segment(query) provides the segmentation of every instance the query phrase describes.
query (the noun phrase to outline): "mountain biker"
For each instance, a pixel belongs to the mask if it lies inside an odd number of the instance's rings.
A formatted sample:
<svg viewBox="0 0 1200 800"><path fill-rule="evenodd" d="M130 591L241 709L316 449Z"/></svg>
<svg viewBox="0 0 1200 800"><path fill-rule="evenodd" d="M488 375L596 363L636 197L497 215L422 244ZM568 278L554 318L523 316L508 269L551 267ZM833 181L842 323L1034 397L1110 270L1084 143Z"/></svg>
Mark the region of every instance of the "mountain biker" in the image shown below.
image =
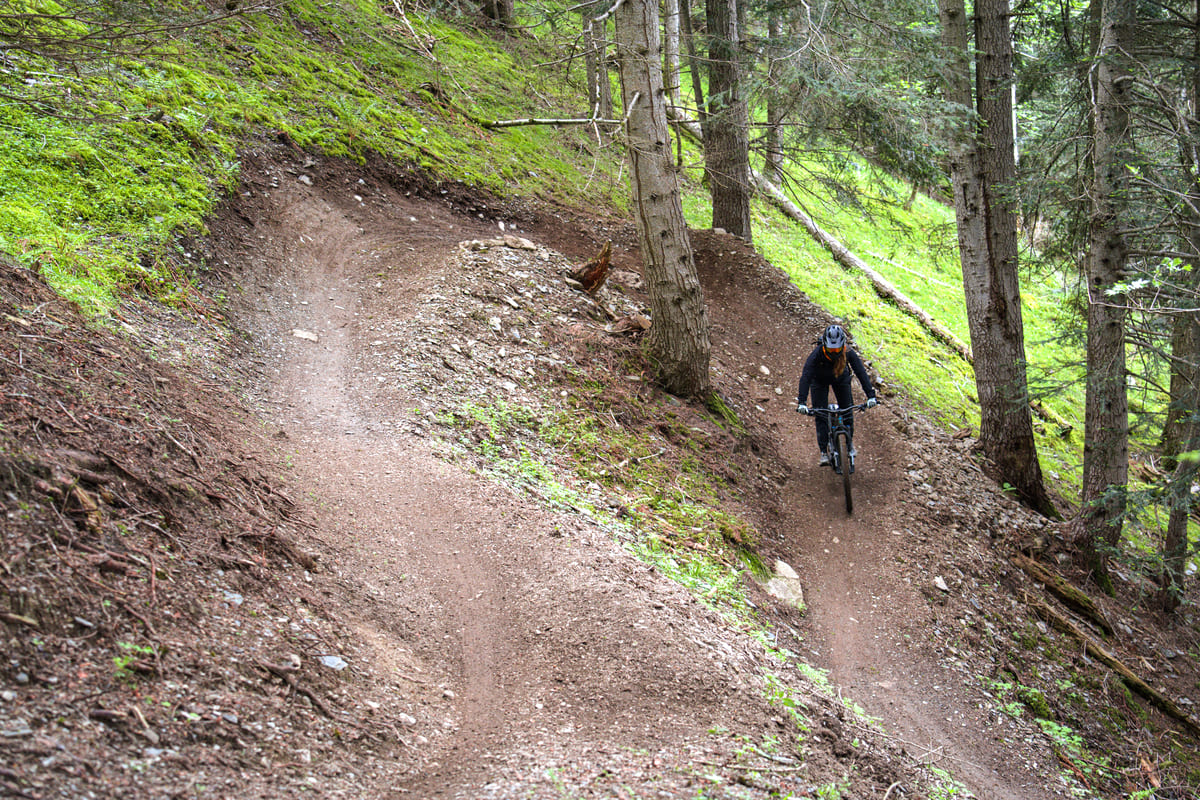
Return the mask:
<svg viewBox="0 0 1200 800"><path fill-rule="evenodd" d="M813 350L807 358L799 382L797 412L809 414L805 399L811 389L811 404L814 409L828 408L828 392L832 387L839 408L847 408L853 404L851 378L851 369L857 377L865 395L867 408L877 405L876 392L861 360L857 353L849 347L847 334L842 326L833 323L825 329ZM828 466L829 419L827 415L819 414L815 418L817 442L820 453L819 465ZM851 442L850 458L855 456L853 445L853 416L848 414L845 418Z"/></svg>

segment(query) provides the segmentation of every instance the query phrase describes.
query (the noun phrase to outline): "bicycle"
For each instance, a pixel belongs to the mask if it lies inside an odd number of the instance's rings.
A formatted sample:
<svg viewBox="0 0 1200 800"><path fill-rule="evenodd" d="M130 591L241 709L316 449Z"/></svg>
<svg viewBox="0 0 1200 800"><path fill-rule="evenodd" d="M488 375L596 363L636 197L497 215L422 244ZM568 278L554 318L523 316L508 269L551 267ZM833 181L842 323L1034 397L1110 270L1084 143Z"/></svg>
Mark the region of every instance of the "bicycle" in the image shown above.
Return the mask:
<svg viewBox="0 0 1200 800"><path fill-rule="evenodd" d="M807 412L808 416L824 415L829 423L829 438L827 448L829 464L836 474L842 475L842 479L847 513L852 513L853 505L850 475L854 472L854 451L850 433L846 419L855 412L862 412L869 407L866 402L849 406L843 409L834 404L826 408L810 408Z"/></svg>

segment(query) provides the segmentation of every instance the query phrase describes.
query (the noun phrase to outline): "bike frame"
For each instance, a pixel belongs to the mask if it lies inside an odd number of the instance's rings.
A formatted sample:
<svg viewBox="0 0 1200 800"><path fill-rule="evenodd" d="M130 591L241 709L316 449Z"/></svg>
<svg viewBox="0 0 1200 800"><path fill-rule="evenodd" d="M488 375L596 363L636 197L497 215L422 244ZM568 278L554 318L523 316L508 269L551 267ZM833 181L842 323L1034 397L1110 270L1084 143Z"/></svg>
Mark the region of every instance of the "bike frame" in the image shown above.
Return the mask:
<svg viewBox="0 0 1200 800"><path fill-rule="evenodd" d="M809 416L823 415L828 421L830 426L828 448L830 466L842 477L846 509L848 514L853 512L853 502L850 476L854 470L854 459L850 454L852 450L852 438L846 421L854 412L866 410L867 405L863 403L841 408L834 404L826 408L811 408L808 412ZM843 453L849 464L843 466Z"/></svg>
<svg viewBox="0 0 1200 800"><path fill-rule="evenodd" d="M823 416L829 421L829 441L827 447L827 451L830 456L830 464L839 475L842 471L837 440L838 436L846 438L846 452L850 451L852 447L852 440L846 420L851 415L855 412L863 412L867 407L865 403L851 405L845 408L841 408L835 403L826 408L809 408L809 416ZM849 470L853 472L854 464L852 459Z"/></svg>

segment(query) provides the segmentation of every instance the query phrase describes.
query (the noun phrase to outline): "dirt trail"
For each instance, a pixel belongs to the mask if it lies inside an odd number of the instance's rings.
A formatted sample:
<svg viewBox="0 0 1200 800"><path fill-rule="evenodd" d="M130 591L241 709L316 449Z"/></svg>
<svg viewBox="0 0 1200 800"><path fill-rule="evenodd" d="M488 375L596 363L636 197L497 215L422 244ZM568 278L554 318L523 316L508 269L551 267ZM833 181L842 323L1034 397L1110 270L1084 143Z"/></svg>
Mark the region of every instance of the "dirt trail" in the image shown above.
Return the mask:
<svg viewBox="0 0 1200 800"><path fill-rule="evenodd" d="M464 239L498 233L430 202L409 201L388 192L386 225L339 186L323 191L275 177L254 228L272 233L260 245L264 276L250 324L267 348L264 370L270 378L262 401L276 410L299 481L324 510L322 536L337 554L337 572L380 601L357 621L371 663L381 663L410 678L417 764L401 781L407 797L527 796L535 773L545 782L557 763L560 770L629 776L630 770L661 786L655 771L625 764L628 760L653 762L665 773L675 761L686 766L691 748L706 748L709 729L770 725L764 702L745 686L744 653L697 660L694 643L719 639L720 621L681 588L623 554L608 535L579 518L546 513L505 489L432 457L421 419L410 411L422 397L363 366L363 354L380 344L375 326L405 316L437 290L431 284Z"/></svg>
<svg viewBox="0 0 1200 800"><path fill-rule="evenodd" d="M760 364L781 377L782 395L760 390L766 421L779 435L780 447L792 471L781 498L777 551L802 575L808 608L806 632L813 663L829 670L832 681L882 723L913 755L949 771L980 798L1012 800L1057 796L1047 786L1053 763L1039 742L1005 743L1013 734L983 700L977 675L957 668L938 656L929 601L904 564L926 556L913 538L937 540L938 532L913 531L899 509L917 502L908 473L921 448L920 440L902 435L904 410L891 406L885 392L883 405L855 417L859 462L853 481L855 503L852 517L845 512L840 478L818 464L813 422L794 413L796 383L809 349L830 319L820 316L804 319L789 311L787 300L773 301L780 289L770 284L749 287L738 277L737 260L750 258L738 247L724 243L714 254L712 246L697 248L707 299L726 351L725 357L739 363L741 373L755 375ZM856 402L863 398L855 383Z"/></svg>
<svg viewBox="0 0 1200 800"><path fill-rule="evenodd" d="M300 481L325 510L323 535L348 558L338 568L380 601L359 620L362 641L379 662L412 679L412 706L423 763L404 782L410 797L509 796L534 766L629 775L630 748L645 749L643 770L664 773L679 760L703 758L707 729L770 724L758 690L747 685L739 652L697 659L697 642L719 640L719 621L653 570L632 565L606 534L577 516L550 515L507 491L432 457L421 419L408 411L420 396L381 392L388 379L363 367L379 321L411 314L463 239L496 235L496 227L387 189L334 180L307 186L260 164L263 259L277 265L250 304L256 305L270 383L265 400L277 410ZM895 509L910 500L905 476L911 445L893 426L899 411L884 406L861 418L855 515L847 519L833 476L816 466L811 424L793 413L795 375L822 318L805 319L738 278L729 252L700 245L697 252L713 317L717 377L773 375L753 388L792 473L779 499L781 516L769 552L796 565L807 589L803 645L838 685L916 754L946 768L982 799L1019 800L1054 796L1031 746L1015 755L981 705L977 682L939 662L925 627L930 603L899 567L909 556L911 537ZM590 252L595 243L580 237L576 254ZM293 329L317 335L317 341L292 335Z"/></svg>

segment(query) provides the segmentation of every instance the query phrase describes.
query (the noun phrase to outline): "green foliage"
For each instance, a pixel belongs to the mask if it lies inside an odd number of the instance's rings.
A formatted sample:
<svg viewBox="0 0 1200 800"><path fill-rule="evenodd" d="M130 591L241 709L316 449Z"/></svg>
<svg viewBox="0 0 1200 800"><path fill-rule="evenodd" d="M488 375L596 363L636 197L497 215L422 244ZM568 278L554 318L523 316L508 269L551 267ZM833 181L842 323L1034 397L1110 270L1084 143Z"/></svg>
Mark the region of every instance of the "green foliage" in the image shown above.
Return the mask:
<svg viewBox="0 0 1200 800"><path fill-rule="evenodd" d="M1016 693L1018 697L1034 716L1040 720L1053 720L1053 713L1045 696L1041 691L1035 688L1026 686L1017 686Z"/></svg>
<svg viewBox="0 0 1200 800"><path fill-rule="evenodd" d="M974 796L966 787L955 779L949 771L941 767L931 766L930 770L936 778L929 790L930 800L967 800Z"/></svg>
<svg viewBox="0 0 1200 800"><path fill-rule="evenodd" d="M142 656L152 656L155 652L153 648L145 645L139 645L121 640L117 645L120 652L113 657L114 677L124 680L131 679L134 675L131 665Z"/></svg>
<svg viewBox="0 0 1200 800"><path fill-rule="evenodd" d="M779 708L791 718L799 731L806 732L811 728L812 722L808 714L808 709L800 702L796 698L792 690L775 675L767 672L764 676L765 686L764 691L766 699L771 705ZM824 684L828 685L827 677ZM802 665L812 670L808 665ZM823 677L825 673L818 673Z"/></svg>
<svg viewBox="0 0 1200 800"><path fill-rule="evenodd" d="M434 18L410 14L411 30L371 2L341 2L336 12L314 0L296 0L269 12L250 13L197 29L197 35L165 42L138 58L128 57L70 75L45 60L18 53L19 67L0 74L6 99L0 111L0 248L43 272L56 289L96 315L113 308L123 293L139 290L172 302L189 293L170 243L179 234L203 232L206 214L238 178L237 152L265 133L279 132L300 146L359 160L370 151L503 194L509 191L559 198L572 196L621 195L612 181L615 159L591 157L582 145L585 132L534 126L492 132L480 127L477 115L523 115L527 95L569 108L575 96L570 82L544 81L523 60L543 57L536 40L505 49L485 38L472 38ZM199 3L178 3L173 14L203 16L208 8ZM25 71L43 76L38 82L20 80ZM73 22L81 36L89 26Z"/></svg>
<svg viewBox="0 0 1200 800"><path fill-rule="evenodd" d="M816 788L816 797L820 800L840 800L850 797L851 786L849 776L844 776L840 781L823 785Z"/></svg>

